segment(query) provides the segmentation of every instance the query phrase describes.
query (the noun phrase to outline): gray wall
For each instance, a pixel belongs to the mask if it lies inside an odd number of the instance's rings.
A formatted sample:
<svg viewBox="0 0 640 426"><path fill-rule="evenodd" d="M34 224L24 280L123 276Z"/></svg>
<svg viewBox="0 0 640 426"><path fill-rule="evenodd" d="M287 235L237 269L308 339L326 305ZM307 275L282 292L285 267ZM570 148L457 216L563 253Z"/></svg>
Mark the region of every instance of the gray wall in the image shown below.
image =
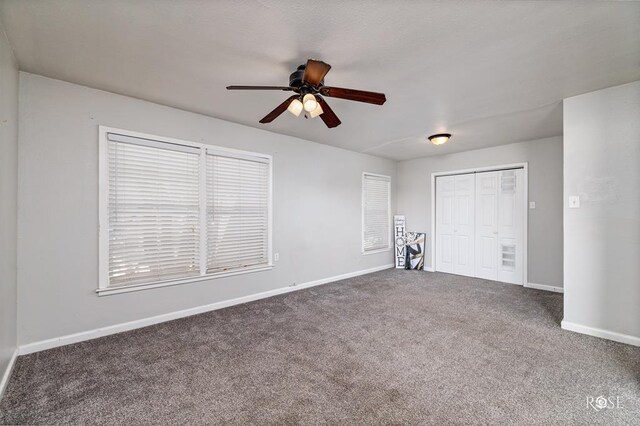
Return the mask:
<svg viewBox="0 0 640 426"><path fill-rule="evenodd" d="M640 81L566 99L564 103L564 155L565 159L564 182L564 232L565 250L564 263L565 279L564 322L640 338ZM579 209L568 208L568 197L572 195L579 195L581 204Z"/></svg>
<svg viewBox="0 0 640 426"><path fill-rule="evenodd" d="M529 180L529 201L536 201L536 210L529 210L528 239L528 282L533 283L561 287L563 282L562 201L562 137L550 138L506 145L452 154L405 161L398 163L398 197L397 212L406 216L408 230L426 232L431 239L431 185L430 181L432 173L522 162L528 162ZM431 267L431 247L428 243L426 255L426 266Z"/></svg>
<svg viewBox="0 0 640 426"><path fill-rule="evenodd" d="M25 73L20 73L19 235L18 258L18 341L24 344L171 312L338 275L392 264L392 252L363 256L361 252L361 179L364 171L390 175L392 179L392 206L395 206L396 162L256 129L135 99ZM274 156L274 251L280 258L273 270L175 286L100 297L95 294L98 283L98 124L165 136L270 154Z"/></svg>
<svg viewBox="0 0 640 426"><path fill-rule="evenodd" d="M16 290L17 281L16 256L17 238L16 234L18 159L18 70L0 18L0 380L3 375L16 346Z"/></svg>

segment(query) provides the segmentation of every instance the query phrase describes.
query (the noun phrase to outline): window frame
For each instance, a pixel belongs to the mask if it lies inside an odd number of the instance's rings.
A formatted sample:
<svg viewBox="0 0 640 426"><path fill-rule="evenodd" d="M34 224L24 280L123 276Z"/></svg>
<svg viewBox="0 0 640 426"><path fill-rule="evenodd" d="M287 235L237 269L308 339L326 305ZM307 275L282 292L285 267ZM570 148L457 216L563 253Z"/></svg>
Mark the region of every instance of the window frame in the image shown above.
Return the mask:
<svg viewBox="0 0 640 426"><path fill-rule="evenodd" d="M98 215L98 287L96 292L99 296L129 292L189 283L251 273L272 270L273 265L273 157L268 154L259 153L194 142L111 127L99 125L98 130L99 135L98 148L98 194L99 198ZM112 133L129 137L182 146L199 150L200 186L200 222L206 224L206 191L201 190L206 187L206 155L212 154L247 160L258 161L268 164L267 239L267 264L213 273L206 273L207 266L206 257L206 238L207 226L200 226L200 275L193 277L132 284L109 287L109 190L108 133Z"/></svg>
<svg viewBox="0 0 640 426"><path fill-rule="evenodd" d="M391 236L392 232L392 224L393 218L391 210L391 184L392 180L391 176L368 172L362 172L361 195L361 255L369 255L391 251L392 247L392 240ZM387 247L379 248L371 250L365 250L365 186L366 176L369 176L388 179L389 183L389 191L387 199L387 209L389 218L388 225L388 233L389 238Z"/></svg>

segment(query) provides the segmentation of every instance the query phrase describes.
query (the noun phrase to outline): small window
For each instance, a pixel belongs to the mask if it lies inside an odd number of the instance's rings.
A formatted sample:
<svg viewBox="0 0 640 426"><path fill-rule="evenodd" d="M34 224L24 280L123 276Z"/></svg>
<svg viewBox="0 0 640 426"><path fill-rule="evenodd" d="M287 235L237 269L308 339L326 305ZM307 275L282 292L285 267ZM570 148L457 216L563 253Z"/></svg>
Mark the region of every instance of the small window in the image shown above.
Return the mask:
<svg viewBox="0 0 640 426"><path fill-rule="evenodd" d="M199 275L199 155L197 150L182 150L179 146L168 144L158 145L136 144L118 135L109 134L108 150L109 176L108 186L109 286L118 286L190 277Z"/></svg>
<svg viewBox="0 0 640 426"><path fill-rule="evenodd" d="M209 278L216 275L253 271L270 267L271 156L244 152L100 127L100 283L98 292L118 292L145 287L167 285Z"/></svg>
<svg viewBox="0 0 640 426"><path fill-rule="evenodd" d="M364 254L390 249L390 229L391 225L390 204L390 187L391 177L368 173L364 173L363 178L363 198L362 203L363 213L363 252Z"/></svg>
<svg viewBox="0 0 640 426"><path fill-rule="evenodd" d="M207 154L207 273L213 273L268 264L269 184L269 166L268 162Z"/></svg>

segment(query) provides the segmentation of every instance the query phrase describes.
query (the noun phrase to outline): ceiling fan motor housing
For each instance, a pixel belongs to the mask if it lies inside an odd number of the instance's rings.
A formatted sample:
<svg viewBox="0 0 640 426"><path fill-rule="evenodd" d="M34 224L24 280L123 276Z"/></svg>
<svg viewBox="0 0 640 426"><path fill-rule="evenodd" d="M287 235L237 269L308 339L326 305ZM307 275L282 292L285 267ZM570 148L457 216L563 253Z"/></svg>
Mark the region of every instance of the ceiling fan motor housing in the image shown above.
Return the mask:
<svg viewBox="0 0 640 426"><path fill-rule="evenodd" d="M293 88L300 88L304 85L305 86L310 86L303 83L303 78L306 66L305 64L304 64L297 67L296 71L291 74L289 80L289 86ZM324 84L324 79L319 83L319 87ZM309 92L314 92L316 91L309 90Z"/></svg>

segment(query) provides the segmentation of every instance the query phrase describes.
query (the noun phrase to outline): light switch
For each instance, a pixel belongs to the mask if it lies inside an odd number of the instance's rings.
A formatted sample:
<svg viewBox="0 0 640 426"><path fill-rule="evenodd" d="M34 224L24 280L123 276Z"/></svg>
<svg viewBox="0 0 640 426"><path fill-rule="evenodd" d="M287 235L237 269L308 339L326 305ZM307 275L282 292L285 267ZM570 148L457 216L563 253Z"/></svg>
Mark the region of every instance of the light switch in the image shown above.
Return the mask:
<svg viewBox="0 0 640 426"><path fill-rule="evenodd" d="M279 261L279 253L275 253L274 256L274 261Z"/></svg>
<svg viewBox="0 0 640 426"><path fill-rule="evenodd" d="M530 209L534 209L536 208L536 204L535 201L531 201L530 203L529 201L529 207Z"/></svg>
<svg viewBox="0 0 640 426"><path fill-rule="evenodd" d="M575 195L573 196L569 196L569 208L580 208L580 200L579 196Z"/></svg>

